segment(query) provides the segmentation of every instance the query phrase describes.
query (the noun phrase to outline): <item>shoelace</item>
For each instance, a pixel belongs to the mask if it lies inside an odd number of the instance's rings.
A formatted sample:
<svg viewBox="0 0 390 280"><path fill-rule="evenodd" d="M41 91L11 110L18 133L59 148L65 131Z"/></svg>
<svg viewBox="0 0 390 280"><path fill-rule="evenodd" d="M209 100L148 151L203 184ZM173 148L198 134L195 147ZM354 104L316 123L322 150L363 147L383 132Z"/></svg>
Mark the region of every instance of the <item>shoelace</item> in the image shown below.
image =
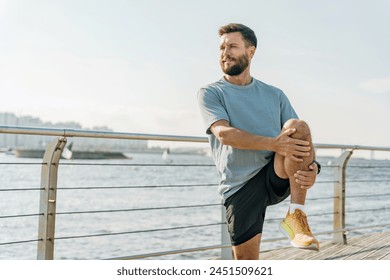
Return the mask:
<svg viewBox="0 0 390 280"><path fill-rule="evenodd" d="M293 218L299 221L299 225L300 224L304 234L311 234L311 231L309 226L307 222L307 220L303 213L299 211L295 211L294 215L293 213Z"/></svg>

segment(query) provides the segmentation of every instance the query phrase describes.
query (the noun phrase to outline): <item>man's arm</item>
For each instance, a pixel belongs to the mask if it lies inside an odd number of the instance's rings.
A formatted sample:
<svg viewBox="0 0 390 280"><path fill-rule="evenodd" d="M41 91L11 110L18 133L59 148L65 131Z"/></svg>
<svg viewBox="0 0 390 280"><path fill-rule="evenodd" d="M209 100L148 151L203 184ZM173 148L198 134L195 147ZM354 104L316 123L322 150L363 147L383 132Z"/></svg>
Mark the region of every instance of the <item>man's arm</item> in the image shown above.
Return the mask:
<svg viewBox="0 0 390 280"><path fill-rule="evenodd" d="M211 131L219 140L224 145L231 146L238 149L253 150L270 150L289 158L294 161L299 162L304 160L300 157L310 156L310 142L308 141L296 139L290 137L295 131L295 129L288 129L275 138L256 135L247 132L230 126L229 122L225 120L219 120L210 127Z"/></svg>

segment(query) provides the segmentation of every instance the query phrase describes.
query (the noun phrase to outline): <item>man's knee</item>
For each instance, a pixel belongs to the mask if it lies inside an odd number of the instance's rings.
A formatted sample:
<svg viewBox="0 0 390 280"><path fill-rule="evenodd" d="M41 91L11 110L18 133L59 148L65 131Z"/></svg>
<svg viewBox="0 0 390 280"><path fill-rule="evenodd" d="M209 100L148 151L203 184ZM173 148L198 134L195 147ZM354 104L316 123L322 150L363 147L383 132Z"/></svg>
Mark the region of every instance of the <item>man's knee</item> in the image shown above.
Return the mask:
<svg viewBox="0 0 390 280"><path fill-rule="evenodd" d="M310 130L309 126L305 121L297 119L288 119L283 126L283 130L293 128L297 129L295 133L291 135L293 138L297 137L310 136Z"/></svg>

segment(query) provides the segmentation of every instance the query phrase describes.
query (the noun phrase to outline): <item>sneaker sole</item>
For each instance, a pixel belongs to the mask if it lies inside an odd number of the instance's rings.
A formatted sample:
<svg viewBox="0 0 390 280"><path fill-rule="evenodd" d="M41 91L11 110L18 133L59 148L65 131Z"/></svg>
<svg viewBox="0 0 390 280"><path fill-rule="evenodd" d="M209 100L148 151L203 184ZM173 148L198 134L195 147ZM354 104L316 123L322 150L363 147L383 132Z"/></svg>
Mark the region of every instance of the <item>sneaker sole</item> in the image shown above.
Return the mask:
<svg viewBox="0 0 390 280"><path fill-rule="evenodd" d="M301 245L294 243L293 239L295 236L293 232L289 226L283 221L279 224L279 228L282 233L290 240L290 244L294 247L296 248L303 249L319 251L319 248L317 244L315 243L311 243L311 244L307 246Z"/></svg>
<svg viewBox="0 0 390 280"><path fill-rule="evenodd" d="M293 243L293 241L291 241L291 245L296 248L302 249L309 250L319 251L319 249L317 245L318 244L313 243L308 246L296 245L298 244Z"/></svg>
<svg viewBox="0 0 390 280"><path fill-rule="evenodd" d="M279 228L282 233L291 241L292 241L292 240L295 236L293 232L287 224L283 221L281 221L279 225Z"/></svg>

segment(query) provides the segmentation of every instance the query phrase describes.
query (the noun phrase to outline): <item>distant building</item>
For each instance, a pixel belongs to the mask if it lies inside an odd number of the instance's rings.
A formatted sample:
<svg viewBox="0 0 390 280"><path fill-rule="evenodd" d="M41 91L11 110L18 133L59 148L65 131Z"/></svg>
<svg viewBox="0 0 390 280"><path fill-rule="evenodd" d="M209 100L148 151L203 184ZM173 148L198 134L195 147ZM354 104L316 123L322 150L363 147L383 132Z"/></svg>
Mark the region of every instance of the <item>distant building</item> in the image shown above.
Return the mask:
<svg viewBox="0 0 390 280"><path fill-rule="evenodd" d="M129 151L136 150L142 150L147 149L147 140L132 140L110 139L88 138L69 138L68 143L73 142L73 148L76 150L86 150L97 149ZM27 127L58 128L79 129L90 130L82 127L79 123L75 122L56 123L44 122L39 118L31 116L22 116L18 117L12 113L0 113L0 125L18 126ZM28 135L4 134L0 133L0 148L43 148L55 138L52 136ZM95 127L91 130L106 131L112 131L109 127Z"/></svg>

